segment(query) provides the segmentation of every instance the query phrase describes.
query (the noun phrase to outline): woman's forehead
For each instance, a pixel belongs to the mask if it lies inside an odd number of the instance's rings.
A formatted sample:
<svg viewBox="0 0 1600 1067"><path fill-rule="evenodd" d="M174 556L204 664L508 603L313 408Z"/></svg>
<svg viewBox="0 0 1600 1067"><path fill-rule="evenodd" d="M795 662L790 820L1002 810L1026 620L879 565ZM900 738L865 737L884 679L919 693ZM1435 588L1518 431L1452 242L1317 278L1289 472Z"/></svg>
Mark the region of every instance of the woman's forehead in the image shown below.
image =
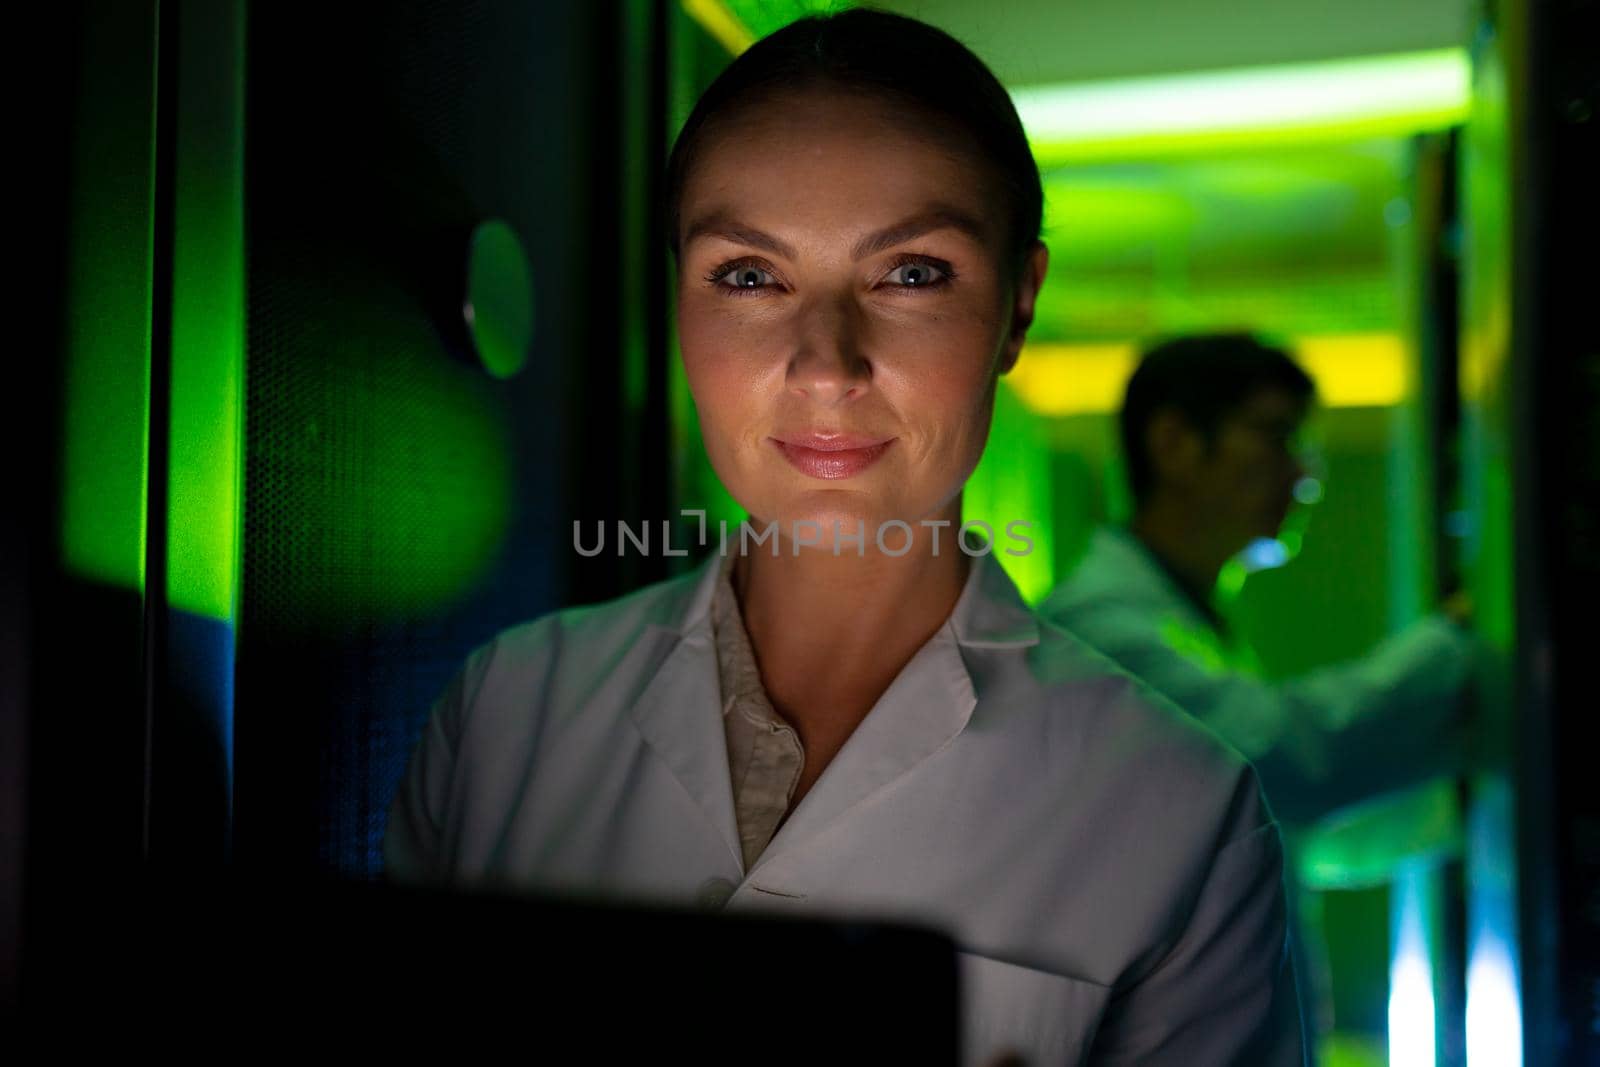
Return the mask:
<svg viewBox="0 0 1600 1067"><path fill-rule="evenodd" d="M916 207L885 225L861 232L853 239L850 255L853 260L861 260L888 248L931 232L946 231L960 236L980 246L992 241L995 236L993 225L982 216L948 203L930 201ZM800 255L780 235L766 231L746 221L732 207L715 207L705 213L691 217L688 221L683 240L685 248L701 238L714 238L766 249L785 258L794 259Z"/></svg>
<svg viewBox="0 0 1600 1067"><path fill-rule="evenodd" d="M937 209L947 215L977 220L988 237L996 236L991 220L997 200L992 173L975 150L920 124L898 121L881 106L876 113L833 107L770 116L750 115L710 131L684 184L681 205L685 244L716 221L738 220L748 226L761 224L755 215L783 218L799 215L833 219L857 217L877 228Z"/></svg>
<svg viewBox="0 0 1600 1067"><path fill-rule="evenodd" d="M855 152L864 147L881 149L882 154L908 153L940 156L959 166L972 167L982 155L973 140L953 122L912 103L886 94L831 88L781 90L718 115L706 125L702 154L717 150L733 152L758 146L767 154L813 154L831 147Z"/></svg>

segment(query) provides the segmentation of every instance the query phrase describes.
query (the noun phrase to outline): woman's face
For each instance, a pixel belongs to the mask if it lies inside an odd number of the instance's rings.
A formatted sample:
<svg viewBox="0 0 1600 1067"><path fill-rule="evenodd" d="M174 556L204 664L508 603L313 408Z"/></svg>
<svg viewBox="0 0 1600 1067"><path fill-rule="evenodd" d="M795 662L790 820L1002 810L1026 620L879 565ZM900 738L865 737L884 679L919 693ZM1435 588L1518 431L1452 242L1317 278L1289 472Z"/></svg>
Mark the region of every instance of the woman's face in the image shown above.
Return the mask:
<svg viewBox="0 0 1600 1067"><path fill-rule="evenodd" d="M676 298L680 346L710 460L725 486L760 526L776 520L785 539L802 519L817 523L822 545L830 545L835 522L852 538L863 521L870 553L878 524L888 520L959 519L959 492L980 457L990 425L995 381L1016 359L1047 261L1043 244L1036 245L1022 284L1013 293L1004 259L1004 210L986 169L959 145L908 121L903 110L856 94L811 93L771 99L713 132L687 179L680 208L681 268ZM891 529L883 537L892 552L904 539Z"/></svg>

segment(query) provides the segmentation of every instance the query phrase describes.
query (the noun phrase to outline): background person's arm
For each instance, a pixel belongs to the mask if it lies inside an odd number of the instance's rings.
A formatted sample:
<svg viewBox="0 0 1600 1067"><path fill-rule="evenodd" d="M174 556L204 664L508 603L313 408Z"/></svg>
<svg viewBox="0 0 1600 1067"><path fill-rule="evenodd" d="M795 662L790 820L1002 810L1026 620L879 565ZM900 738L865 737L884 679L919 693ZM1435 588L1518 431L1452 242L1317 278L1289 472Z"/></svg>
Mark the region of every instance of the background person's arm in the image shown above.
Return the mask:
<svg viewBox="0 0 1600 1067"><path fill-rule="evenodd" d="M1274 809L1289 820L1317 819L1339 808L1443 774L1459 773L1467 767L1469 692L1477 639L1443 616L1430 616L1391 636L1362 657L1273 683L1284 708L1284 734L1275 751L1256 762ZM1275 780L1285 780L1282 800L1273 792Z"/></svg>
<svg viewBox="0 0 1600 1067"><path fill-rule="evenodd" d="M1184 651L1163 635L1161 618L1150 612L1096 607L1058 621L1198 719L1255 764L1273 811L1291 824L1308 823L1349 804L1461 769L1465 762L1465 708L1475 640L1468 632L1441 616L1426 618L1380 643L1365 656L1287 680L1267 681Z"/></svg>

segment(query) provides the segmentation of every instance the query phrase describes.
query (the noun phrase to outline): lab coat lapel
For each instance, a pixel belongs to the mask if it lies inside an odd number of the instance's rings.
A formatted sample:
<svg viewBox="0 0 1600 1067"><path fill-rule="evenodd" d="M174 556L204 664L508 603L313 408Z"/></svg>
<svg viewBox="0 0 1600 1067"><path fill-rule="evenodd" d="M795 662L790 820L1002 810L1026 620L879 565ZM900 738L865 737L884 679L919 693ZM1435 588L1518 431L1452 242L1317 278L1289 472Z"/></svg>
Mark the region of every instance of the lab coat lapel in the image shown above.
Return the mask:
<svg viewBox="0 0 1600 1067"><path fill-rule="evenodd" d="M765 849L750 874L779 869L789 855L851 811L885 789L951 742L966 725L979 698L962 649L1004 647L1038 643L1037 623L1010 578L992 556L975 557L965 587L950 618L913 657L877 702Z"/></svg>
<svg viewBox="0 0 1600 1067"><path fill-rule="evenodd" d="M718 575L719 556L713 553L702 566L694 583L686 586L682 608L674 626L652 626L658 635L676 641L631 709L641 734L705 814L710 826L721 836L739 870L744 869L732 796L716 656L708 608Z"/></svg>
<svg viewBox="0 0 1600 1067"><path fill-rule="evenodd" d="M757 860L752 875L774 863L928 758L957 735L964 726L977 700L973 687L946 624L915 655L839 751Z"/></svg>

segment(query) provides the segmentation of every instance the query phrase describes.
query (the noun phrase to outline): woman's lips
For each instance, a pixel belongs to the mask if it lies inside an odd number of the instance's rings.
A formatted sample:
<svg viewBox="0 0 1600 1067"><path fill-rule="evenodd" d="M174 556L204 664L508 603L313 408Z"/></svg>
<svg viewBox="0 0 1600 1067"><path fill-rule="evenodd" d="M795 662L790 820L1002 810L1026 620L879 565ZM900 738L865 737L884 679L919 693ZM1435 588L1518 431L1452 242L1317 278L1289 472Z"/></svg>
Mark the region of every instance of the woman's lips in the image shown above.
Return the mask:
<svg viewBox="0 0 1600 1067"><path fill-rule="evenodd" d="M835 435L810 435L770 439L790 464L803 473L819 479L840 479L856 475L873 465L893 443L894 438L876 440L866 437L839 434Z"/></svg>

